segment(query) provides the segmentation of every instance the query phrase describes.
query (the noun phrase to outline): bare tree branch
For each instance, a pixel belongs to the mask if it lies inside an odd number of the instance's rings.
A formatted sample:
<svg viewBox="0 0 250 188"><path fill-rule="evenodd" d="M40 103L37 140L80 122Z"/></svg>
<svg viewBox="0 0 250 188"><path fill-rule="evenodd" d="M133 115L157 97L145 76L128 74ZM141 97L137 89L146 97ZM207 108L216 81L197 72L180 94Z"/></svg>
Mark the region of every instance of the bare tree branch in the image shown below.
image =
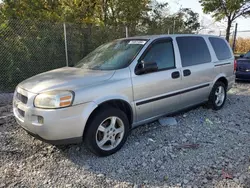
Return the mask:
<svg viewBox="0 0 250 188"><path fill-rule="evenodd" d="M248 6L242 10L239 11L237 16L236 14L234 18L233 20L237 19L238 17L242 16L248 12L250 11L250 5Z"/></svg>

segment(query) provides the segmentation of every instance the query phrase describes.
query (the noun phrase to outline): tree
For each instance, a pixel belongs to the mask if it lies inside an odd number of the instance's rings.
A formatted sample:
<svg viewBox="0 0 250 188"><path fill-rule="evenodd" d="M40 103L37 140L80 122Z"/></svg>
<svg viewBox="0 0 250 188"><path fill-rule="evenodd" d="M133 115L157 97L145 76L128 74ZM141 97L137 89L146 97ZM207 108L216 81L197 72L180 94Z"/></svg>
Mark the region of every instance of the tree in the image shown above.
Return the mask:
<svg viewBox="0 0 250 188"><path fill-rule="evenodd" d="M143 18L141 24L142 29L143 27L144 32L141 33L144 34L160 34L167 33L170 28L171 28L171 24L170 21L167 25L167 20L166 20L169 14L168 8L168 3L160 3L156 1L152 1L150 5L150 11L148 11L146 15ZM169 22L169 19L168 20Z"/></svg>
<svg viewBox="0 0 250 188"><path fill-rule="evenodd" d="M191 33L195 31L200 27L199 18L199 14L194 12L189 8L183 8L182 10L181 8L177 14L178 21L179 19L180 21L178 31L180 33Z"/></svg>
<svg viewBox="0 0 250 188"><path fill-rule="evenodd" d="M64 66L65 53L64 44L63 26L62 22L66 22L67 30L69 66L77 62L88 53L101 44L119 38L125 37L125 26L127 26L129 32L129 36L155 34L162 34L172 30L174 24L177 33L184 32L193 32L197 28L198 15L187 9L184 9L173 15L168 10L168 3L159 3L155 0L56 0L0 0L0 70L2 69L0 80L0 90L6 90L8 85L8 91L12 91L19 82L35 74Z"/></svg>
<svg viewBox="0 0 250 188"><path fill-rule="evenodd" d="M54 21L58 21L62 19L61 15L62 13L61 4L61 0L50 0L46 1L28 0L18 0L20 1L12 0L3 0L3 2L0 7L0 17L3 18L3 17L7 19L16 19L35 20L33 19L39 20Z"/></svg>
<svg viewBox="0 0 250 188"><path fill-rule="evenodd" d="M199 15L188 8L180 8L178 12L174 14L170 14L169 8L169 4L168 3L164 3L154 2L155 3L151 5L152 8L147 17L144 19L143 24L146 28L147 29L146 34L160 34L173 33L171 32L178 33L192 33L196 31L200 27L199 20Z"/></svg>
<svg viewBox="0 0 250 188"><path fill-rule="evenodd" d="M234 21L239 17L244 16L242 17L246 17L250 15L250 0L200 0L201 5L203 8L204 13L212 13L212 16L217 20L215 21L220 21L224 19L228 20L227 21L226 36L226 40L229 41L230 33L233 21Z"/></svg>

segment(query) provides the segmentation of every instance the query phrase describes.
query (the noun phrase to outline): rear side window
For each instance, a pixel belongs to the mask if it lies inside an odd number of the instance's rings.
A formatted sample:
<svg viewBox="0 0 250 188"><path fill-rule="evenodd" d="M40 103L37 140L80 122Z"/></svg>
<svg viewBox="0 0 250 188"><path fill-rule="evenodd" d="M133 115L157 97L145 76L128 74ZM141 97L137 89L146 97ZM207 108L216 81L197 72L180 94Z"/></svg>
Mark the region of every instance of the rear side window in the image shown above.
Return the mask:
<svg viewBox="0 0 250 188"><path fill-rule="evenodd" d="M219 38L210 37L209 40L212 45L213 48L216 54L218 60L221 60L230 59L232 56L231 52L228 46L224 40Z"/></svg>
<svg viewBox="0 0 250 188"><path fill-rule="evenodd" d="M176 38L180 53L182 64L183 67L191 66L193 65L197 65L205 63L211 62L211 56L209 50L205 41L202 37L194 36L189 36L185 37L178 37Z"/></svg>
<svg viewBox="0 0 250 188"><path fill-rule="evenodd" d="M244 57L249 58L250 58L250 51L244 55Z"/></svg>

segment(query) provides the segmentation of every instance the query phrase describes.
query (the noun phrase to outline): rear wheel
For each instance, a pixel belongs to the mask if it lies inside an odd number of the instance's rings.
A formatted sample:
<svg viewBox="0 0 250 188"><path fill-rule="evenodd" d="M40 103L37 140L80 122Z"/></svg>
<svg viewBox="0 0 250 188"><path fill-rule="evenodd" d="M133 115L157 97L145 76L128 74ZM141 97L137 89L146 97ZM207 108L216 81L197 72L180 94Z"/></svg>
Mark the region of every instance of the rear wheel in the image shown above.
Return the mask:
<svg viewBox="0 0 250 188"><path fill-rule="evenodd" d="M125 113L119 109L111 107L101 108L96 111L88 123L86 131L84 135L84 140L87 147L94 153L99 156L107 156L112 154L116 152L123 146L126 141L129 131L129 122L127 117Z"/></svg>
<svg viewBox="0 0 250 188"><path fill-rule="evenodd" d="M209 97L208 106L213 109L215 110L219 110L224 106L227 96L227 92L225 84L222 82L219 81L215 83Z"/></svg>

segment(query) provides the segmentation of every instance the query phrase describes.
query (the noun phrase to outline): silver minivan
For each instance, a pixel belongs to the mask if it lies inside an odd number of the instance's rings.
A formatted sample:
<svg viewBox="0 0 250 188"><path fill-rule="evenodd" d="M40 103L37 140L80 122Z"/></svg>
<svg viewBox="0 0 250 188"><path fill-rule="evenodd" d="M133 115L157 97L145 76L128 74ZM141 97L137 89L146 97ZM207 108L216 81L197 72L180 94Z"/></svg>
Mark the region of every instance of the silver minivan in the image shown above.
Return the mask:
<svg viewBox="0 0 250 188"><path fill-rule="evenodd" d="M229 45L224 39L215 36L199 35L159 35L153 36L134 37L116 40L99 47L84 58L73 67L66 67L39 74L20 83L16 88L13 101L13 111L17 121L27 132L40 139L53 144L66 144L82 142L94 153L100 156L107 156L119 150L125 142L131 129L137 126L153 121L162 116L206 102L208 106L215 110L221 109L226 101L227 92L235 82L234 67L234 57Z"/></svg>

